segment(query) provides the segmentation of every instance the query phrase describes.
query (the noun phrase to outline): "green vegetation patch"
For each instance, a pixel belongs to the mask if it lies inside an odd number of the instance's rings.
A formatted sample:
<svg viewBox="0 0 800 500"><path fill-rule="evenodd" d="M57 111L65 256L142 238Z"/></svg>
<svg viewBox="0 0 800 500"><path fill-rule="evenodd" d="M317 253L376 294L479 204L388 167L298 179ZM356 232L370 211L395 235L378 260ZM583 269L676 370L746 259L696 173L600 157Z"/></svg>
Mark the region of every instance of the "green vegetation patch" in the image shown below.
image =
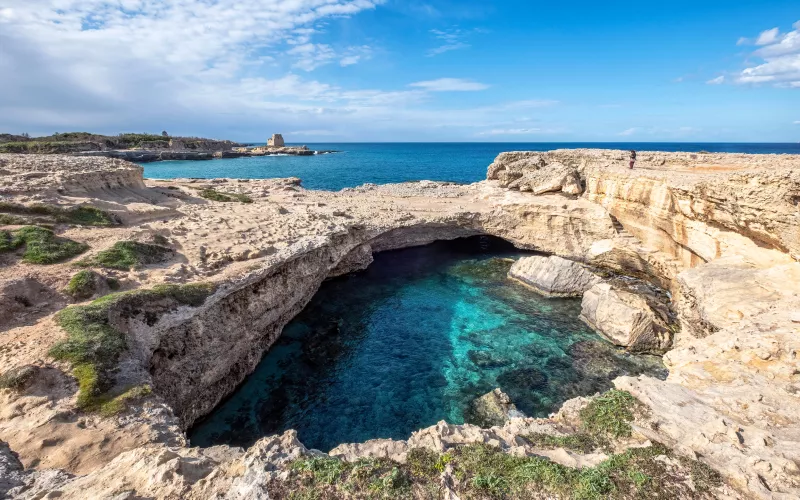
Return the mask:
<svg viewBox="0 0 800 500"><path fill-rule="evenodd" d="M16 224L34 222L64 223L88 226L95 226L106 227L120 224L116 216L100 209L89 206L81 206L65 208L54 205L36 204L28 206L14 203L0 202L0 224Z"/></svg>
<svg viewBox="0 0 800 500"><path fill-rule="evenodd" d="M117 242L110 248L100 252L92 258L81 262L81 265L88 266L95 265L107 268L119 270L128 270L166 261L174 254L173 250L163 246L126 240Z"/></svg>
<svg viewBox="0 0 800 500"><path fill-rule="evenodd" d="M543 433L534 433L522 436L527 440L535 447L543 449L551 449L562 448L582 453L590 453L596 449L602 447L605 443L600 442L594 437L586 433L580 432L581 433L569 434L562 436L555 436Z"/></svg>
<svg viewBox="0 0 800 500"><path fill-rule="evenodd" d="M118 146L126 148L133 148L140 147L145 143L155 143L154 145L165 148L169 146L169 138L161 135L142 133L124 133L117 136Z"/></svg>
<svg viewBox="0 0 800 500"><path fill-rule="evenodd" d="M213 189L204 189L199 192L200 196L211 201L224 202L230 202L253 203L252 199L246 195L234 193L225 193L219 192Z"/></svg>
<svg viewBox="0 0 800 500"><path fill-rule="evenodd" d="M386 459L363 459L352 464L328 457L305 457L294 461L287 467L291 473L287 480L270 483L270 495L274 498L372 499L377 498L440 498L441 475L449 466L452 471L450 479L453 488L461 499L523 499L560 498L582 500L621 499L644 499L665 500L677 498L710 498L712 489L721 484L719 475L702 463L683 458L676 459L670 450L659 444L615 454L595 467L574 470L541 457L516 457L489 445L475 444L455 449L443 454L421 449L410 450L405 465ZM695 478L694 469L702 469L710 477L699 481Z"/></svg>
<svg viewBox="0 0 800 500"><path fill-rule="evenodd" d="M0 230L0 252L8 252L24 247L23 262L46 265L65 261L88 250L89 246L66 238L58 237L51 230L36 226L26 226L13 231Z"/></svg>
<svg viewBox="0 0 800 500"><path fill-rule="evenodd" d="M608 436L616 438L629 437L632 431L630 423L634 420L634 412L642 406L629 392L612 389L594 399L580 412L580 416L584 430L593 436Z"/></svg>
<svg viewBox="0 0 800 500"><path fill-rule="evenodd" d="M127 409L129 405L141 400L152 394L152 388L148 385L141 385L129 389L117 396L107 400L99 405L99 413L105 417L110 417L121 414Z"/></svg>
<svg viewBox="0 0 800 500"><path fill-rule="evenodd" d="M68 307L55 315L56 323L67 332L67 338L51 348L50 355L56 359L71 362L73 366L73 374L79 383L78 407L88 411L99 411L118 396L107 394L114 384L113 374L120 356L127 348L126 335L110 322L111 311L117 312L121 317L145 310L150 314L156 315L170 310L181 305L196 307L202 304L213 291L213 285L206 283L184 285L159 285L150 289L117 293L105 296L85 305Z"/></svg>
<svg viewBox="0 0 800 500"><path fill-rule="evenodd" d="M91 270L81 270L73 276L64 291L68 295L77 300L81 300L88 299L102 290L106 290L104 284L111 290L117 290L121 286L118 280L111 278L107 278Z"/></svg>

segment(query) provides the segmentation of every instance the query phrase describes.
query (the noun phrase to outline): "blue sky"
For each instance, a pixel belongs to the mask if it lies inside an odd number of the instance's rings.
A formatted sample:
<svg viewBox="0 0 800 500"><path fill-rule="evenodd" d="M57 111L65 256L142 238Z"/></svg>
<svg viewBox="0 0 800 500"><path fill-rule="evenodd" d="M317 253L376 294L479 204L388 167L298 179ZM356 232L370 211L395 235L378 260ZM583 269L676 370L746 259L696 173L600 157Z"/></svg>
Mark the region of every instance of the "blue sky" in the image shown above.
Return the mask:
<svg viewBox="0 0 800 500"><path fill-rule="evenodd" d="M100 132L149 131L256 141L279 131L291 142L379 141L655 141L800 142L800 8L796 1L630 2L535 2L340 0L198 0L2 0L0 8L0 131L37 134L80 129Z"/></svg>

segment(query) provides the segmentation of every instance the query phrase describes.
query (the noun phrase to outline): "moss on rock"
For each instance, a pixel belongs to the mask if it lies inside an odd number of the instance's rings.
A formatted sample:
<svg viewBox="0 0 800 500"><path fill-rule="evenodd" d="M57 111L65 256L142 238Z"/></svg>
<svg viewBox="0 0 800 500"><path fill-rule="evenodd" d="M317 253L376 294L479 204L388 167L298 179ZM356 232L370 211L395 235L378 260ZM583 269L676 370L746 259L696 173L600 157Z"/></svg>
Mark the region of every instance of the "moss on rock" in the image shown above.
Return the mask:
<svg viewBox="0 0 800 500"><path fill-rule="evenodd" d="M102 406L114 399L107 393L114 385L114 371L121 355L127 348L126 334L111 323L110 316L112 311L145 309L149 306L162 312L184 305L195 307L201 305L214 289L212 284L199 283L186 285L160 285L150 289L116 293L98 299L88 304L69 307L56 314L55 319L58 325L66 331L67 338L53 346L50 351L51 357L73 363L73 372L79 384L78 407L88 411L100 410Z"/></svg>

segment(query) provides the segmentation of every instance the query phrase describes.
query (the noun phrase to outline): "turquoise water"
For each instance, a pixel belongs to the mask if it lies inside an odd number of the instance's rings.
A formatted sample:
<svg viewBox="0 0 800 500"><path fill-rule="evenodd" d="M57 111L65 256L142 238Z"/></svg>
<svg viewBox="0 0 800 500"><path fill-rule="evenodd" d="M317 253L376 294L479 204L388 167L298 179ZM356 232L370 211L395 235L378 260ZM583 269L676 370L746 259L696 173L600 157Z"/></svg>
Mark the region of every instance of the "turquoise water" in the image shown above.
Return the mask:
<svg viewBox="0 0 800 500"><path fill-rule="evenodd" d="M665 151L771 153L789 153L800 154L800 144L610 143L385 143L381 144L308 144L310 148L317 150L341 150L341 153L306 157L274 156L202 161L170 161L144 164L146 177L160 179L181 177L208 178L249 178L256 179L286 177L300 177L307 188L334 190L370 183L378 184L422 180L450 181L462 183L477 182L485 178L487 168L498 154L505 151L524 150L544 151L553 149L584 147Z"/></svg>
<svg viewBox="0 0 800 500"><path fill-rule="evenodd" d="M444 420L458 424L470 419L468 411L471 401L499 386L510 395L521 411L531 416L545 416L570 398L608 389L616 375L644 373L667 376L659 357L629 356L599 338L579 321L580 299L545 299L505 277L516 252L501 240L472 238L376 255L375 263L366 271L326 282L307 308L286 329L253 374L228 400L189 433L192 444L202 446L221 444L249 446L262 437L295 428L305 445L326 451L343 442L360 442L376 438L406 439L414 431Z"/></svg>

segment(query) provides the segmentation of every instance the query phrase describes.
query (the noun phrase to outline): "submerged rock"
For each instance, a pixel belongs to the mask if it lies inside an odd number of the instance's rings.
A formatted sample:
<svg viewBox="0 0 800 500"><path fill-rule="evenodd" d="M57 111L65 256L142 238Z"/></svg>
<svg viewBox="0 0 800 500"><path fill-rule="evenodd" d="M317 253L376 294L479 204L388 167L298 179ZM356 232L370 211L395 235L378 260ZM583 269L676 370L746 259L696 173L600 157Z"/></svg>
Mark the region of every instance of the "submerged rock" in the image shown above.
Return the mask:
<svg viewBox="0 0 800 500"><path fill-rule="evenodd" d="M488 351L469 350L468 355L470 361L478 367L486 369L497 368L509 365L512 361L498 356Z"/></svg>
<svg viewBox="0 0 800 500"><path fill-rule="evenodd" d="M603 283L595 285L583 295L581 319L600 334L617 345L626 347L633 352L663 353L672 346L672 334L668 326L659 315L654 312L645 299L638 295L616 287L608 283Z"/></svg>
<svg viewBox="0 0 800 500"><path fill-rule="evenodd" d="M550 297L579 297L602 280L579 263L556 256L531 256L521 258L513 264L509 272L509 276L530 286L543 295Z"/></svg>

